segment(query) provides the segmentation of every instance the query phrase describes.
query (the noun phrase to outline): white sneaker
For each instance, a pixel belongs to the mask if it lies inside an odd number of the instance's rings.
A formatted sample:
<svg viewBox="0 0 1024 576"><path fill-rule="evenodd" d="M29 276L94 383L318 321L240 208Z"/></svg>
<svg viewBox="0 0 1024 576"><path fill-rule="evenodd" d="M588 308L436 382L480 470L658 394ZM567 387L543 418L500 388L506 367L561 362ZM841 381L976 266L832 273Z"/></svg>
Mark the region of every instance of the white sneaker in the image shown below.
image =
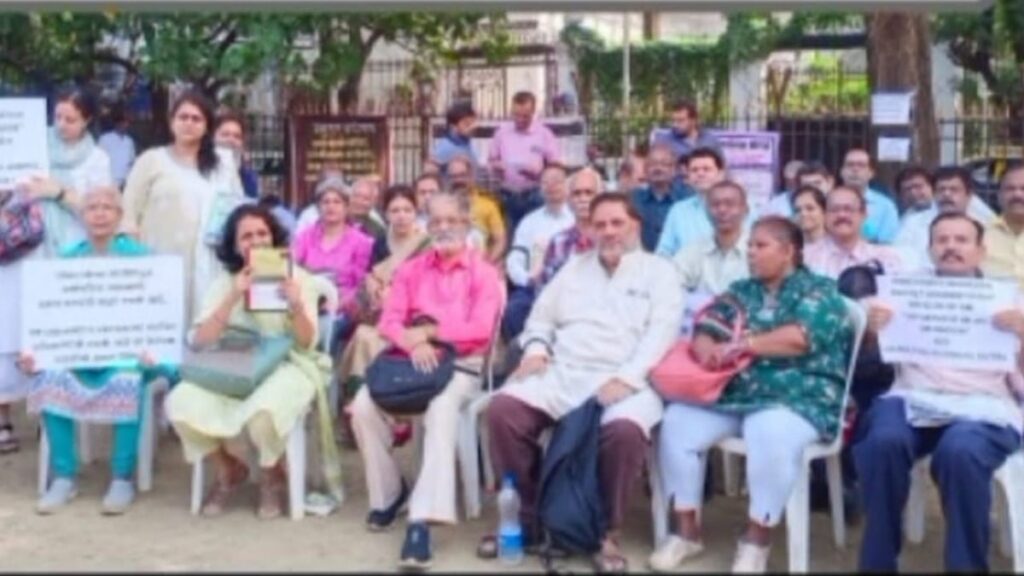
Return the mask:
<svg viewBox="0 0 1024 576"><path fill-rule="evenodd" d="M135 496L135 491L134 486L131 480L121 479L113 479L103 500L101 510L103 515L119 515L124 513L129 508L133 501Z"/></svg>
<svg viewBox="0 0 1024 576"><path fill-rule="evenodd" d="M650 568L656 572L669 572L675 570L684 560L694 557L704 550L703 543L684 539L677 535L673 534L668 536L650 557L648 563Z"/></svg>
<svg viewBox="0 0 1024 576"><path fill-rule="evenodd" d="M741 541L738 544L737 550L732 569L732 573L755 574L760 574L767 572L767 563L770 550L769 546L761 546Z"/></svg>
<svg viewBox="0 0 1024 576"><path fill-rule="evenodd" d="M42 497L38 501L36 507L37 513L43 515L51 514L71 501L77 494L77 488L75 483L71 478L59 478L53 480L49 487Z"/></svg>

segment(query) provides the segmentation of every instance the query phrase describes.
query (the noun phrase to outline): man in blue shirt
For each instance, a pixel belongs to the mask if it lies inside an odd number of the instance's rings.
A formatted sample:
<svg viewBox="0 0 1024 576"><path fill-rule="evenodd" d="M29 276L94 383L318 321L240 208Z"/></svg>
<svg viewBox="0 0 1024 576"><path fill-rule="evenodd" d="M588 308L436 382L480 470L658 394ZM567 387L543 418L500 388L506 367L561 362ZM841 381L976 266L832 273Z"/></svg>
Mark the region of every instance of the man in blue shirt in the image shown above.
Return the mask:
<svg viewBox="0 0 1024 576"><path fill-rule="evenodd" d="M478 160L471 146L471 139L475 126L477 117L470 101L459 101L452 104L449 108L446 115L446 133L436 141L433 153L429 161L436 165L442 175L446 173L447 164L454 157L458 155L466 156L472 160L474 174L479 164Z"/></svg>
<svg viewBox="0 0 1024 576"><path fill-rule="evenodd" d="M698 148L689 155L688 177L690 185L696 194L672 206L666 218L656 249L656 253L672 258L683 248L700 240L713 238L714 228L707 211L706 196L709 190L723 180L725 175L725 164L721 155L715 150L708 148ZM749 211L744 226L747 231L754 220L754 214Z"/></svg>
<svg viewBox="0 0 1024 576"><path fill-rule="evenodd" d="M657 129L651 134L651 145L665 143L674 151L676 161L699 148L710 148L721 154L719 142L712 134L700 128L697 107L693 101L683 99L676 102L672 109L670 127Z"/></svg>
<svg viewBox="0 0 1024 576"><path fill-rule="evenodd" d="M642 218L641 239L644 250L653 251L657 245L668 213L674 204L693 195L694 191L689 187L680 183L676 178L675 156L671 147L666 144L656 144L650 149L646 164L647 185L631 191L632 200Z"/></svg>
<svg viewBox="0 0 1024 576"><path fill-rule="evenodd" d="M871 158L867 151L856 147L847 152L840 173L843 184L863 194L867 203L867 218L863 227L864 238L870 242L881 244L890 244L894 242L900 227L899 213L895 204L887 195L870 187L869 184L874 176L874 170Z"/></svg>

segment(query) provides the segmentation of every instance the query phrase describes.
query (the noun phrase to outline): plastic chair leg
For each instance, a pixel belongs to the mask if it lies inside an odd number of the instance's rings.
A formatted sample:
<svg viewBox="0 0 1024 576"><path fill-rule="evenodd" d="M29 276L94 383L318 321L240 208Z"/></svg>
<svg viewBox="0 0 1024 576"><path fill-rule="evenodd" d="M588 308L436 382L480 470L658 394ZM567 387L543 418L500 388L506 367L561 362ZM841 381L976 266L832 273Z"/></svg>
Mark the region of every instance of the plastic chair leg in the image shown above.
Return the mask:
<svg viewBox="0 0 1024 576"><path fill-rule="evenodd" d="M298 420L293 429L289 434L286 452L288 479L289 511L292 520L300 520L304 517L305 507L306 440L305 418L303 417Z"/></svg>
<svg viewBox="0 0 1024 576"><path fill-rule="evenodd" d="M806 573L808 569L809 523L810 506L809 499L809 482L810 470L807 462L805 460L786 506L787 541L789 556L789 573Z"/></svg>
<svg viewBox="0 0 1024 576"><path fill-rule="evenodd" d="M841 463L839 454L827 456L825 460L834 539L835 545L839 548L844 548L846 539L845 526L845 517Z"/></svg>

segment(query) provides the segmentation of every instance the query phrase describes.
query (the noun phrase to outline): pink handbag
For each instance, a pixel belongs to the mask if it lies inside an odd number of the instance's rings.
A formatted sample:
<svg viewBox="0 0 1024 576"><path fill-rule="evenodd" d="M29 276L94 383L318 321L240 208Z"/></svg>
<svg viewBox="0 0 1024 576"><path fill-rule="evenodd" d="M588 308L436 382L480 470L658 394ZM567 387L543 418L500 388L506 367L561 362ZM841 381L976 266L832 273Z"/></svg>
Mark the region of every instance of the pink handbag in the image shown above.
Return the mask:
<svg viewBox="0 0 1024 576"><path fill-rule="evenodd" d="M690 341L686 339L679 339L650 373L649 377L658 393L668 401L679 401L700 405L711 405L716 402L733 376L746 368L754 359L749 356L744 356L730 366L713 370L701 366L693 355ZM738 341L741 336L745 322L745 315L739 303L730 298L738 312L732 327L732 342ZM714 299L695 314L693 321L695 328L715 302Z"/></svg>

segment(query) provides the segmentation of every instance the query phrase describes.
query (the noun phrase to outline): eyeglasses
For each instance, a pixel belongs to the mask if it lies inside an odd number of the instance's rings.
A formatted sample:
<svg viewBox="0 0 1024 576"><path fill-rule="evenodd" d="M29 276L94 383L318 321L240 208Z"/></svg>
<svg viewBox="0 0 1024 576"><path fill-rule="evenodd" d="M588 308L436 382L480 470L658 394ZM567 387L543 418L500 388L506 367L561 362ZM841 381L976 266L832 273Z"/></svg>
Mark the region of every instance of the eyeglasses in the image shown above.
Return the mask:
<svg viewBox="0 0 1024 576"><path fill-rule="evenodd" d="M593 196L597 194L596 190L587 188L579 188L572 190L571 197L586 196Z"/></svg>

